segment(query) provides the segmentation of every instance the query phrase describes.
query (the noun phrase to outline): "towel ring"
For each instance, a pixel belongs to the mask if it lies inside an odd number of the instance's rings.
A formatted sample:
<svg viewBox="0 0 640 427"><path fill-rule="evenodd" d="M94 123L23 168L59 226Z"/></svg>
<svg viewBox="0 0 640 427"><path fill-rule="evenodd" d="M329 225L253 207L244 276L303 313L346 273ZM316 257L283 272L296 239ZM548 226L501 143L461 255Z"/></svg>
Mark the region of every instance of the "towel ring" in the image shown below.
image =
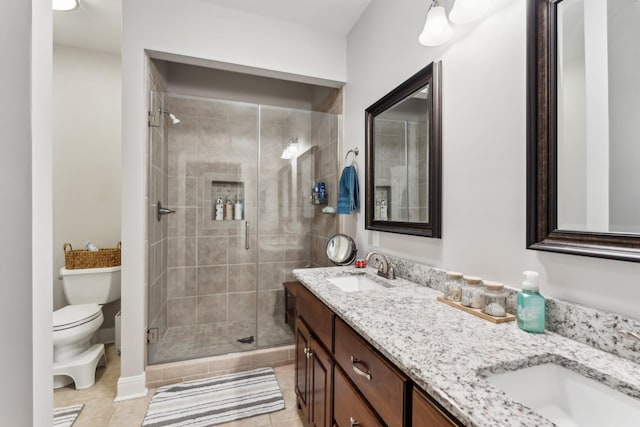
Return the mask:
<svg viewBox="0 0 640 427"><path fill-rule="evenodd" d="M357 148L351 149L346 153L345 160L345 164L346 164L349 154L353 153L354 155L354 160L355 162L355 157L358 156L359 152L359 148L355 147ZM352 162L353 164L353 161Z"/></svg>

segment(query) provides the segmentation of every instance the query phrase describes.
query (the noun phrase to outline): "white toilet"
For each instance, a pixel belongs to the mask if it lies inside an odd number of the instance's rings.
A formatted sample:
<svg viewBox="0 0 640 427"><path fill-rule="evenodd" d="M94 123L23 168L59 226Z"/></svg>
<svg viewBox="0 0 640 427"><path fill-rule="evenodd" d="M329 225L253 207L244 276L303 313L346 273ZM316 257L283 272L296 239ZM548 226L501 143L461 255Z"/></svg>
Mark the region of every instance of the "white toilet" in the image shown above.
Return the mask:
<svg viewBox="0 0 640 427"><path fill-rule="evenodd" d="M76 389L81 390L93 386L95 382L95 371L98 364L105 365L106 361L104 344L91 344L91 339L104 321L101 305L120 299L121 293L120 266L116 267L69 270L61 267L60 274L63 280L63 289L68 305L53 312L53 318L54 388L61 388L75 381Z"/></svg>

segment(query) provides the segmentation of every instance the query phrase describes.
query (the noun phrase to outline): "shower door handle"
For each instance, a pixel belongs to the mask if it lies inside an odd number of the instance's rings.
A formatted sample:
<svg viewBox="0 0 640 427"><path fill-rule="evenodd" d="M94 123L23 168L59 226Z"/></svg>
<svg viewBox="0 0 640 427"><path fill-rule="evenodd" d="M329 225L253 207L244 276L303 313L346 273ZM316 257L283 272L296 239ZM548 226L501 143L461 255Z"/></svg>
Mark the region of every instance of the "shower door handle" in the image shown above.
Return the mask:
<svg viewBox="0 0 640 427"><path fill-rule="evenodd" d="M250 249L249 242L250 227L250 223L247 221L245 224L245 249L248 250Z"/></svg>

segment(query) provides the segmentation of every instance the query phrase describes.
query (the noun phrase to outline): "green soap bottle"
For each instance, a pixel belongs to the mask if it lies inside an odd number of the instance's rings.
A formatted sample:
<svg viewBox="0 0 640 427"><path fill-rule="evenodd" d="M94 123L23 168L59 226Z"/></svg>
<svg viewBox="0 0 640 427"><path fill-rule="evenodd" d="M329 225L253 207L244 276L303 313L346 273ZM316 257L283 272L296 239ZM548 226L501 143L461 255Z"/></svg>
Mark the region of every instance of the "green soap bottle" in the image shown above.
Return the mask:
<svg viewBox="0 0 640 427"><path fill-rule="evenodd" d="M518 327L526 331L536 333L544 333L545 329L545 299L539 292L539 287L537 283L538 273L533 271L524 271L525 279L522 286L522 290L517 295L517 301L516 314Z"/></svg>

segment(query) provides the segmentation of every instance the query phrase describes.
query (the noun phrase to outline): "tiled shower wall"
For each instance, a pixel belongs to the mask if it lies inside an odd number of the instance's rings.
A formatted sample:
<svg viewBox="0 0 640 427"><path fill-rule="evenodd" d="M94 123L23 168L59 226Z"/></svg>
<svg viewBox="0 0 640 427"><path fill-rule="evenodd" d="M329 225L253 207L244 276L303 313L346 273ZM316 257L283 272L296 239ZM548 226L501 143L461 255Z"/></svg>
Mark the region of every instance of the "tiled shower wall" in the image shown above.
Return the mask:
<svg viewBox="0 0 640 427"><path fill-rule="evenodd" d="M314 178L315 182L325 182L327 186L328 198L328 205L337 208L338 188L340 177L340 160L338 154L341 150L342 116L343 93L341 89L335 92L316 108L321 111L325 111L329 114L317 112L312 114L311 137L311 143L317 147L317 154L315 158L315 169ZM329 239L338 232L338 214L325 214L321 212L325 205L315 205L313 219L311 223L311 248L310 259L312 267L332 266L326 255L326 246ZM350 155L349 160L349 165L354 157Z"/></svg>
<svg viewBox="0 0 640 427"><path fill-rule="evenodd" d="M159 127L149 127L150 139L148 146L149 167L146 205L150 207L147 222L148 231L147 236L148 240L147 251L148 268L146 281L148 298L147 313L148 324L150 328L157 328L160 336L165 334L167 326L167 232L167 221L158 222L154 214L157 200L163 201L167 200L168 164L166 139L168 122L167 117L158 117ZM156 112L160 107L165 108L167 100L164 93L165 85L163 80L154 63L149 61L150 76L149 83L152 99L150 99L150 110ZM156 346L148 346L149 358L153 358L157 350Z"/></svg>
<svg viewBox="0 0 640 427"><path fill-rule="evenodd" d="M237 339L252 335L256 336L258 349L292 343L292 335L284 320L283 281L292 279L291 270L311 265L312 244L311 229L321 236L335 231L335 215L317 215L307 196L317 167L328 184L335 204L337 193L336 162L339 119L336 115L174 95L168 95L169 110L181 119L181 123L168 129L167 175L168 179L167 205L177 212L167 217L166 242L167 251L166 298L167 339L173 334L178 338L172 348L165 349L156 362L201 357L247 349L247 344L238 344ZM212 206L216 198L214 182L240 182L244 188L244 221L217 221L213 219ZM298 138L299 153L320 153L313 161L314 168L305 168L298 159L284 160L279 157L291 138ZM246 222L249 223L249 250L246 246Z"/></svg>
<svg viewBox="0 0 640 427"><path fill-rule="evenodd" d="M428 202L427 197L428 173L427 168L417 166L427 164L428 150L426 124L422 122L417 122L383 119L376 119L375 139L376 143L376 158L385 159L385 162L376 162L375 178L376 190L376 202L380 199L387 200L388 208L388 220L428 222ZM377 204L375 217L380 219Z"/></svg>

